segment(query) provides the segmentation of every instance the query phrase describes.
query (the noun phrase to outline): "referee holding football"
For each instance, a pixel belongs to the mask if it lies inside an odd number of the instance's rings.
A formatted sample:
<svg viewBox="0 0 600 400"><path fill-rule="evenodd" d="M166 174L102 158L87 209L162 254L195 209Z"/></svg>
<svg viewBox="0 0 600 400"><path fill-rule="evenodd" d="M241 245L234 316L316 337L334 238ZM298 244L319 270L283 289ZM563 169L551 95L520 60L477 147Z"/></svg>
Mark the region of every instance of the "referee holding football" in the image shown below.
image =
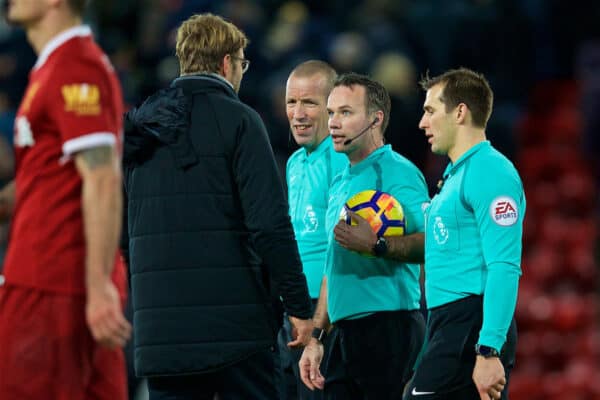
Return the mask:
<svg viewBox="0 0 600 400"><path fill-rule="evenodd" d="M333 181L330 189L326 220L329 242L325 273L314 319L315 331L300 360L301 379L310 389L323 388L325 399L400 399L405 385L412 373L412 368L423 341L424 321L420 311L419 264L423 256L423 220L422 205L429 201L424 177L413 164L384 144L383 133L388 124L390 112L390 99L385 87L357 73L339 76L328 99L329 127L335 150L348 156L350 163ZM366 250L373 255L366 255L344 248L343 233L355 227L340 221L340 212L346 201L354 195L365 190L377 190L391 194L403 207L406 221L405 252L403 261L380 257L386 253L385 240L379 240L373 247ZM322 339L332 324L335 324L330 337L325 371L319 370L324 354Z"/></svg>
<svg viewBox="0 0 600 400"><path fill-rule="evenodd" d="M485 128L492 110L493 94L484 76L462 67L433 78L426 77L420 84L426 92L423 116L419 125L425 132L433 153L447 155L450 159L437 194L426 211L425 278L426 298L429 314L424 350L417 365L415 375L405 394L404 400L471 400L508 399L507 381L514 361L516 342L516 331L513 318L521 272L522 228L526 203L521 180L513 164L486 141Z"/></svg>

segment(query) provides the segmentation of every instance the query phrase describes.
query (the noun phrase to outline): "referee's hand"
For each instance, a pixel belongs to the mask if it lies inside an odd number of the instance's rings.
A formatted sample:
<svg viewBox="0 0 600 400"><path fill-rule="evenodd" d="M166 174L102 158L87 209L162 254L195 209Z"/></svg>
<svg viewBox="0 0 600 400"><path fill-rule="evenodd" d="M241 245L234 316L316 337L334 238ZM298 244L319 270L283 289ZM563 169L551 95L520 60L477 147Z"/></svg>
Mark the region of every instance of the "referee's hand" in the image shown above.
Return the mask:
<svg viewBox="0 0 600 400"><path fill-rule="evenodd" d="M131 326L124 316L120 297L116 288L112 281L108 280L88 288L87 292L86 315L86 321L93 337L100 344L110 348L123 347L129 339L131 334Z"/></svg>
<svg viewBox="0 0 600 400"><path fill-rule="evenodd" d="M299 362L300 375L303 382L310 390L323 389L325 380L320 371L320 366L324 352L323 344L313 337L304 349L302 356Z"/></svg>
<svg viewBox="0 0 600 400"><path fill-rule="evenodd" d="M481 400L500 399L506 383L504 368L499 358L497 357L491 357L487 358L477 355L476 362L472 377L480 396Z"/></svg>
<svg viewBox="0 0 600 400"><path fill-rule="evenodd" d="M339 221L334 228L334 239L344 248L355 251L368 254L372 253L373 247L377 241L377 236L374 232L368 221L349 209L347 212L351 219L356 222L356 225L349 225L343 220Z"/></svg>

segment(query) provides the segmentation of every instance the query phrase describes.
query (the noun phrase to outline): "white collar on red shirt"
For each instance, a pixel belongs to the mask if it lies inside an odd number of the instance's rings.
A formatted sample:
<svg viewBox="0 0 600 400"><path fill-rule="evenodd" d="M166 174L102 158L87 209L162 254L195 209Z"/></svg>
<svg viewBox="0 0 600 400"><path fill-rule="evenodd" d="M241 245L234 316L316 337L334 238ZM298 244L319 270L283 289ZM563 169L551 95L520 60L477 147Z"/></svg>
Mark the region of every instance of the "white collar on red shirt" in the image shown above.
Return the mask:
<svg viewBox="0 0 600 400"><path fill-rule="evenodd" d="M36 69L41 67L52 53L59 47L66 42L71 39L75 37L79 37L90 36L92 35L91 29L87 26L83 25L79 25L68 29L60 33L52 38L44 47L40 53L36 63L33 68Z"/></svg>

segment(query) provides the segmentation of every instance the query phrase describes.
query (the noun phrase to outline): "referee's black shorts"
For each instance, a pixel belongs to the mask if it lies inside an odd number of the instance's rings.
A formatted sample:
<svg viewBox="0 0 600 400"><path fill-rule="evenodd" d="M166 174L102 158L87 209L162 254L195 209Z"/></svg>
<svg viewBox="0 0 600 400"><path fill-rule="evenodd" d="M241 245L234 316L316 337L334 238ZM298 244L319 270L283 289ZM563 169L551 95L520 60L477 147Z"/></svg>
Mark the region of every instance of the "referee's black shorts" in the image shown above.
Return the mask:
<svg viewBox="0 0 600 400"><path fill-rule="evenodd" d="M475 346L477 342L482 324L483 306L483 298L479 296L471 296L430 310L427 326L425 345L412 380L405 391L404 400L481 400L472 379L472 375L476 359ZM507 335L507 340L501 352L501 361L504 366L507 383L502 394L502 400L508 400L508 379L514 364L517 338L516 325L513 319Z"/></svg>
<svg viewBox="0 0 600 400"><path fill-rule="evenodd" d="M358 319L337 321L328 342L327 368L322 372L326 379L323 397L327 400L389 400L400 400L404 388L411 376L414 363L422 346L425 332L425 321L419 310L410 311L400 310L379 312Z"/></svg>

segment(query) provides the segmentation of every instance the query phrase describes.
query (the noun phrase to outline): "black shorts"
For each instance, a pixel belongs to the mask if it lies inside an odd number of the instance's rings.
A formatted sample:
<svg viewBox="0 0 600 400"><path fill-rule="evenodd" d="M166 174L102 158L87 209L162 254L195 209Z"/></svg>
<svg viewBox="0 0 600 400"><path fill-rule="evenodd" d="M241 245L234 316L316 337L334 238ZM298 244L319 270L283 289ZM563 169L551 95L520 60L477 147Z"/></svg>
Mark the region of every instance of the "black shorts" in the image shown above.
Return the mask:
<svg viewBox="0 0 600 400"><path fill-rule="evenodd" d="M337 321L328 342L327 366L323 373L325 380L324 398L330 400L374 399L379 400L396 400L401 398L404 387L412 375L412 369L423 342L425 327L424 319L420 311L396 311L378 312L359 319Z"/></svg>
<svg viewBox="0 0 600 400"><path fill-rule="evenodd" d="M416 366L416 370L413 378L405 393L404 400L481 400L472 379L472 375L476 359L475 346L478 340L482 324L483 308L483 298L479 296L471 296L430 310L428 322L424 349ZM501 352L501 360L504 366L507 383L502 395L503 400L508 399L508 381L515 359L517 333L514 318L507 334L507 340Z"/></svg>

